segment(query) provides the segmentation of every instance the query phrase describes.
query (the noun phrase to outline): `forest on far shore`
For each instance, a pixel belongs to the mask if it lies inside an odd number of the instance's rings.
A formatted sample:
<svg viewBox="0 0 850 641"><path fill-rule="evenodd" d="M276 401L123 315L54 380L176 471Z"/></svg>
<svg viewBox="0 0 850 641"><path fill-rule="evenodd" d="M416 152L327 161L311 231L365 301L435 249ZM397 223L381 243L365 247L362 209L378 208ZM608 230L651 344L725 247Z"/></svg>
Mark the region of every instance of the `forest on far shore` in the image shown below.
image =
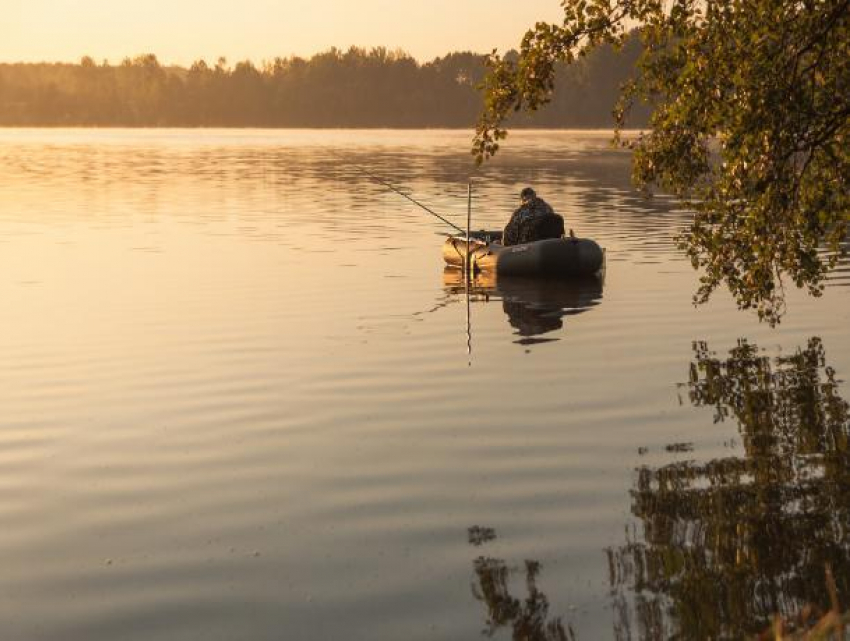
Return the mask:
<svg viewBox="0 0 850 641"><path fill-rule="evenodd" d="M259 67L248 61L229 66L224 58L211 65L201 59L189 68L163 66L152 53L125 60L118 65L98 64L87 56L78 63L28 63L0 64L0 126L285 127L391 128L472 127L481 111L482 98L477 86L484 77L486 56L467 52L453 53L422 64L400 50L350 48L347 52L335 49L308 58L278 58ZM640 49L640 43L633 36L619 53L606 45L569 66L560 67L552 103L533 115L516 115L511 124L516 127L567 128L605 128L613 125L612 110L621 86L632 74ZM643 106L637 106L629 125L645 126L649 110Z"/></svg>

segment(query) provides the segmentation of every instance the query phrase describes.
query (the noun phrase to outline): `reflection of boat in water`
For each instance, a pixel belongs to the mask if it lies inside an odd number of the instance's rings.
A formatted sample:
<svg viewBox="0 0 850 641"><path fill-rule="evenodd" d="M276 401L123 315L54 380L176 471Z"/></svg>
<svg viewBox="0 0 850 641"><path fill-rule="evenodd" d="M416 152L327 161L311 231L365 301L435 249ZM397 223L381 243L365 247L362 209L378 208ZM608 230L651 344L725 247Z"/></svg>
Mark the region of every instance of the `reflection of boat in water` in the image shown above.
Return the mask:
<svg viewBox="0 0 850 641"><path fill-rule="evenodd" d="M547 342L555 339L537 338L542 335L563 328L563 317L584 313L602 302L603 280L596 276L563 280L541 279L505 276L490 272L482 272L468 282L468 290L462 270L446 268L443 277L445 289L451 294L464 295L468 291L471 301L482 301L501 300L503 309L511 326L515 328L520 338L517 342L524 344Z"/></svg>
<svg viewBox="0 0 850 641"><path fill-rule="evenodd" d="M604 252L594 240L573 237L548 239L506 247L500 244L502 232L494 231L471 232L471 241L464 236L449 236L443 246L443 256L447 265L457 268L463 268L467 251L475 271L493 272L506 276L557 278L571 278L594 275L604 267Z"/></svg>

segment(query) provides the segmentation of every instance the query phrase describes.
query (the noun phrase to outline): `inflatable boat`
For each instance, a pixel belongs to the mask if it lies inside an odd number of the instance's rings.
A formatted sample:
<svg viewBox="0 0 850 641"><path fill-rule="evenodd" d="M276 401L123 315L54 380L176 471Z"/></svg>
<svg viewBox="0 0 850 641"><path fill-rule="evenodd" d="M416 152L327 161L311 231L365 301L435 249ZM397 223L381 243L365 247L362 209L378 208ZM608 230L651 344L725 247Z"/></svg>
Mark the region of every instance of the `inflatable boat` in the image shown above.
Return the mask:
<svg viewBox="0 0 850 641"><path fill-rule="evenodd" d="M449 236L443 246L443 256L447 265L462 269L468 251L473 271L492 271L500 275L511 276L565 278L589 276L596 274L604 268L605 259L604 250L592 239L569 237L543 240L505 247L501 243L501 231L480 231L471 233L469 239L464 236Z"/></svg>

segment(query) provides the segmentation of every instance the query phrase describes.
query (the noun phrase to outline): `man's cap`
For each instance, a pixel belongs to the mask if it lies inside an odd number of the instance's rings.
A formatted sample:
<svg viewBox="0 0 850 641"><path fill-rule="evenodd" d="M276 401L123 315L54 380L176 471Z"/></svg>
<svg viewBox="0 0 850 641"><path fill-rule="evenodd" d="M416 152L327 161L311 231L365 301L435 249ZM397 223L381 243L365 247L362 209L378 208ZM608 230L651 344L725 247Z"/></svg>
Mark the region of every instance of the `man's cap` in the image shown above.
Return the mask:
<svg viewBox="0 0 850 641"><path fill-rule="evenodd" d="M520 195L522 200L532 199L537 196L535 192L531 187L527 187L522 190Z"/></svg>

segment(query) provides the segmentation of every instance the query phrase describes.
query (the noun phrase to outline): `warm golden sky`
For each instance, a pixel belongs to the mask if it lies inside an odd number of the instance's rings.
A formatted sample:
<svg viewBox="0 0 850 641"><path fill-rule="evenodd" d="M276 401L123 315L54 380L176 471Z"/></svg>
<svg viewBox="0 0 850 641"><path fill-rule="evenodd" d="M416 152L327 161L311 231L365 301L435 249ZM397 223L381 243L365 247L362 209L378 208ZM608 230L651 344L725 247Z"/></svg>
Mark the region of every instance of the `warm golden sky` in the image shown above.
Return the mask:
<svg viewBox="0 0 850 641"><path fill-rule="evenodd" d="M155 53L163 63L188 64L201 57L211 61L223 54L232 62L249 58L257 62L277 56L310 55L334 46L345 49L351 45L401 47L422 61L455 50L487 51L517 46L525 30L538 20L555 21L562 15L559 0L0 0L0 61L77 61L83 54L117 63L124 57L148 52Z"/></svg>

